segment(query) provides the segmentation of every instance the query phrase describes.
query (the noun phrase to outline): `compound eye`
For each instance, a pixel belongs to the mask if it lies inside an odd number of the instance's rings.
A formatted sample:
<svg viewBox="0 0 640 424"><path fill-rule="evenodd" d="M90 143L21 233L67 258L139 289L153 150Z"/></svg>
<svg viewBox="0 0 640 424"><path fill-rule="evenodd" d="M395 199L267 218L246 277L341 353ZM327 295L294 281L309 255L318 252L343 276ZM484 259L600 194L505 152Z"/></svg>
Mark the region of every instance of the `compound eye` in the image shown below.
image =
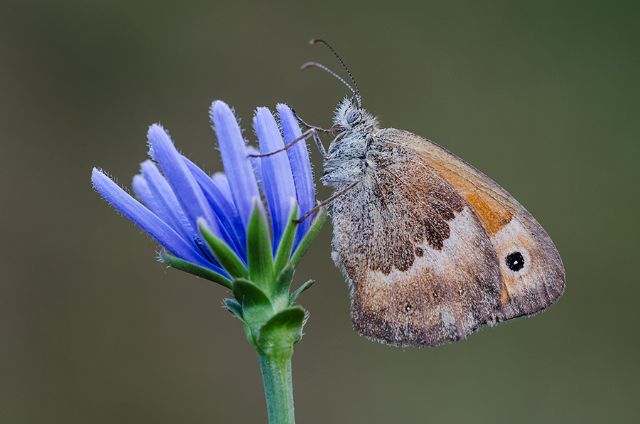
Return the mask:
<svg viewBox="0 0 640 424"><path fill-rule="evenodd" d="M359 110L355 109L349 112L346 117L346 120L349 125L353 125L354 124L361 118L361 114Z"/></svg>

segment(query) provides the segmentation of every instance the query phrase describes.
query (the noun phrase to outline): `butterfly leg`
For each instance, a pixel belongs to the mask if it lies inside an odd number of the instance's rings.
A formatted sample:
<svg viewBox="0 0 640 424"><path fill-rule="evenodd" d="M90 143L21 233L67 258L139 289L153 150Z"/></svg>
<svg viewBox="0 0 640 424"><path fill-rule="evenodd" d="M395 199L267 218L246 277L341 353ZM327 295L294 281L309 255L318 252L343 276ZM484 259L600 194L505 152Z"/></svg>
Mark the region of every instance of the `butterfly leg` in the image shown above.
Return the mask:
<svg viewBox="0 0 640 424"><path fill-rule="evenodd" d="M303 120L296 112L296 111L292 109L292 112L301 125L309 130L313 130L312 136L318 150L321 154L323 159L327 159L327 154L326 150L323 145L318 133L321 132L334 135L333 128L327 129L312 125Z"/></svg>
<svg viewBox="0 0 640 424"><path fill-rule="evenodd" d="M287 150L292 147L298 142L306 139L311 136L316 144L318 144L319 140L315 129L311 128L306 131L296 138L288 143L283 147L279 149L265 153L248 154L248 156L252 158L268 157ZM321 152L324 157L325 152L321 142L320 143L321 147ZM318 141L315 139L318 138Z"/></svg>
<svg viewBox="0 0 640 424"><path fill-rule="evenodd" d="M317 203L315 207L308 211L305 215L298 219L293 221L297 224L300 224L308 218L313 215L319 210L330 203L337 198L343 195L356 186L361 180L356 180L343 189L337 192L328 198L324 200Z"/></svg>
<svg viewBox="0 0 640 424"><path fill-rule="evenodd" d="M323 160L327 158L327 153L323 144L316 130L312 128L312 138L315 144L323 159Z"/></svg>
<svg viewBox="0 0 640 424"><path fill-rule="evenodd" d="M318 135L316 127L310 128L303 133L301 135L290 142L283 147L270 152L265 153L249 154L248 157L255 158L268 157L287 150L295 145L299 141L305 140L309 137L311 137L315 144L323 159L326 159L327 153L321 140Z"/></svg>
<svg viewBox="0 0 640 424"><path fill-rule="evenodd" d="M295 117L299 122L303 126L308 129L314 129L317 131L327 133L331 133L331 129L326 129L316 126L309 124L305 121L298 115L294 109L292 109L292 113L293 113Z"/></svg>

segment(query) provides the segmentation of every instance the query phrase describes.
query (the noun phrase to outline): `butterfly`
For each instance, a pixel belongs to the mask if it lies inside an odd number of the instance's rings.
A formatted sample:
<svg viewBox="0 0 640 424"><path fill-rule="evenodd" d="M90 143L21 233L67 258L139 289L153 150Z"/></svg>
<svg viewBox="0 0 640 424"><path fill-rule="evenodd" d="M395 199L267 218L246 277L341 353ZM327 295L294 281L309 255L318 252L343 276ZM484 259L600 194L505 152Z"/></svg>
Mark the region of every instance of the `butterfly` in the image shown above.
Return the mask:
<svg viewBox="0 0 640 424"><path fill-rule="evenodd" d="M320 205L329 204L333 225L332 258L343 274L350 288L352 325L358 333L370 339L396 346L433 346L463 339L480 327L541 311L556 301L565 291L565 274L561 258L551 239L532 215L505 190L483 173L437 144L406 130L380 127L376 118L362 107L362 99L355 80L341 58L329 44L322 40L311 40L312 44L324 44L334 53L350 77L351 84L323 65L311 61L302 68L316 67L326 71L346 85L351 92L337 107L331 128L326 130L301 122L309 128L305 135L312 135L323 156L322 184L334 187L334 194ZM320 131L329 132L334 138L326 152L317 136Z"/></svg>

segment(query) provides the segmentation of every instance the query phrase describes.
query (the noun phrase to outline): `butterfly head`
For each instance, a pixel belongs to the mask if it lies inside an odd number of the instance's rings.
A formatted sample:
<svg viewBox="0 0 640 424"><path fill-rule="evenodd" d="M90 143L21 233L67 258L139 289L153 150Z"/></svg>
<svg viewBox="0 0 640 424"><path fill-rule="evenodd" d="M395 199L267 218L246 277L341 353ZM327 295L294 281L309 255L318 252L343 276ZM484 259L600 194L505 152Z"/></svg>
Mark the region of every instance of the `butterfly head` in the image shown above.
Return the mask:
<svg viewBox="0 0 640 424"><path fill-rule="evenodd" d="M332 133L336 136L348 132L368 133L377 128L378 124L376 117L367 112L361 105L361 98L355 96L345 97L339 104L334 115L333 122Z"/></svg>

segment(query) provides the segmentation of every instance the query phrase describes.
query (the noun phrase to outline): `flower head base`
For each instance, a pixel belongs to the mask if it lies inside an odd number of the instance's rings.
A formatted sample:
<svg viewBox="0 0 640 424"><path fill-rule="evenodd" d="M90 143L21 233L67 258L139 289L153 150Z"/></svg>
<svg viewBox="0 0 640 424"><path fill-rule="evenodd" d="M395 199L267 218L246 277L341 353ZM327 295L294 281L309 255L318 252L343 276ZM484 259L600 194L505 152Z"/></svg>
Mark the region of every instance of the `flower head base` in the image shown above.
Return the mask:
<svg viewBox="0 0 640 424"><path fill-rule="evenodd" d="M298 142L286 151L267 157L251 159L236 118L227 104L217 100L211 107L210 116L216 133L225 172L210 176L176 149L168 133L160 125L152 125L148 131L149 153L151 159L141 163L140 173L133 178L133 190L139 201L129 195L100 170L94 168L92 175L93 186L107 202L151 236L162 246L161 260L171 266L203 277L233 289L237 279L245 279L258 286L270 297L274 289L271 285L288 265L294 268L324 220L323 215L296 225L293 221L314 208L315 192L308 152L304 141ZM281 127L267 108L258 108L253 119L261 154L274 151L300 136L301 130L293 113L288 106L281 104L277 106Z"/></svg>

